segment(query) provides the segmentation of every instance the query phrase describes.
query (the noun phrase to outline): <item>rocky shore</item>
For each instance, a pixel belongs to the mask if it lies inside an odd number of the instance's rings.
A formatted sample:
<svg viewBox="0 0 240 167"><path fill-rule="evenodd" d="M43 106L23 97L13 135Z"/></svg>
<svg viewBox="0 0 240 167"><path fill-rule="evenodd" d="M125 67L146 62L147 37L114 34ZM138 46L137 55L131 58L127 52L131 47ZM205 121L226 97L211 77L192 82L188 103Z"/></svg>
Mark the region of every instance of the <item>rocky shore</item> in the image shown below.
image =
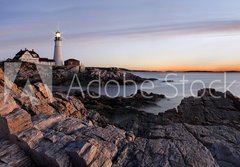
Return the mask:
<svg viewBox="0 0 240 167"><path fill-rule="evenodd" d="M35 83L42 82L44 79L48 80L47 75L45 79L44 74L52 73L53 80L52 84L56 86L60 85L63 86L70 86L73 80L73 84L79 84L74 76L78 78L82 86L87 85L94 80L99 81L99 85L104 85L110 80L116 81L121 85L125 83L126 85L133 84L132 82L128 82L129 80L133 81L138 84L143 82L147 80L157 80L153 78L148 79L137 76L127 71L123 70L119 68L105 68L91 67L87 67L83 69L79 66L56 66L36 65L32 63L24 62L10 62L10 70L8 70L8 76L13 76L11 75L17 74L16 78L14 82L18 85L21 86L25 85L27 79L29 79L31 83ZM9 62L0 62L0 68L4 69L4 64ZM111 82L108 84L116 84Z"/></svg>
<svg viewBox="0 0 240 167"><path fill-rule="evenodd" d="M153 95L151 99L144 99L139 93L131 99L125 99L121 98L109 99L103 96L98 99L84 98L77 94L71 96L67 98L65 94L57 92L53 93L49 90L47 86L37 81L29 86L33 93L23 92L22 88L3 77L3 72L0 68L0 166L26 167L35 166L68 167L73 166L108 167L112 166L117 167L123 166L132 167L138 166L142 167L149 166L153 167L164 166L184 167L182 166L235 167L240 166L240 99L234 96L229 92L224 93L209 89L199 90L199 97L190 97L184 98L179 106L175 109L169 110L158 115L154 115L137 110L136 107L142 103L146 103L150 104L162 99L163 95ZM4 85L11 91L7 97L4 93ZM218 96L220 98L216 98L210 95Z"/></svg>

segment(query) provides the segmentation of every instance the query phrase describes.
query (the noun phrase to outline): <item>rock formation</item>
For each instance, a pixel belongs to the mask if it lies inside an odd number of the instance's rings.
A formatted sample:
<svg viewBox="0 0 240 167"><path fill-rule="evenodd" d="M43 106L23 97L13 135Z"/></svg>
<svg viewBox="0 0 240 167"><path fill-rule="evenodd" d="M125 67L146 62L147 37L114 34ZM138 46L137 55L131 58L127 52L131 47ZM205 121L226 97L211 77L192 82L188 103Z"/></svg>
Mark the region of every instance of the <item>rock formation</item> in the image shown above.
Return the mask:
<svg viewBox="0 0 240 167"><path fill-rule="evenodd" d="M21 62L21 64L16 63L15 65L12 61L11 65L11 69L12 70L8 71L8 76L17 73L17 78L16 76L15 83L16 83L20 86L24 86L27 80L29 79L29 80L32 84L40 82L45 79L45 80L48 78L44 78L44 74L40 76L40 73L44 73L43 74L52 72L53 81L53 85L65 85L69 86L74 78L74 76L77 76L81 81L81 85L86 85L93 80L99 80L101 85L102 85L106 84L109 80L113 80L118 81L119 84L123 84L125 80L129 80L133 81L137 83L140 83L148 79L142 78L124 70L117 68L101 68L91 67L85 68L85 70L84 71L78 70L72 67L64 66L53 67L44 65L36 65L31 63L25 62ZM1 68L3 68L5 62L1 62L3 63L0 63ZM126 84L134 84L131 82L126 82ZM149 80L157 80L153 78ZM109 84L113 84L115 83L111 83Z"/></svg>
<svg viewBox="0 0 240 167"><path fill-rule="evenodd" d="M240 149L239 145L240 141L240 100L229 92L223 93L208 89L199 91L199 97L191 97L183 99L177 109L167 111L158 115L153 115L127 107L130 103L125 102L118 99L114 99L110 102L116 106L123 105L120 110L125 110L124 115L128 112L129 116L115 121L105 113L105 117L93 110L93 106L97 103L104 105L108 105L101 99L92 103L80 99L75 96L66 97L66 95L58 92L53 94L49 90L46 85L39 83L30 84L32 93L24 92L18 86L3 78L3 73L0 68L0 88L1 92L0 109L0 166L37 166L41 167L48 166L58 167L85 166L96 167L100 166L107 167L116 167L125 166L129 167L142 166L149 166L153 167L162 166L183 166L236 167L240 166ZM11 91L5 101L4 85ZM144 101L140 95L134 98L142 102ZM112 110L121 115L121 112L112 106ZM154 96L154 100L159 98L163 98L163 96ZM218 98L212 96L212 95L220 97Z"/></svg>

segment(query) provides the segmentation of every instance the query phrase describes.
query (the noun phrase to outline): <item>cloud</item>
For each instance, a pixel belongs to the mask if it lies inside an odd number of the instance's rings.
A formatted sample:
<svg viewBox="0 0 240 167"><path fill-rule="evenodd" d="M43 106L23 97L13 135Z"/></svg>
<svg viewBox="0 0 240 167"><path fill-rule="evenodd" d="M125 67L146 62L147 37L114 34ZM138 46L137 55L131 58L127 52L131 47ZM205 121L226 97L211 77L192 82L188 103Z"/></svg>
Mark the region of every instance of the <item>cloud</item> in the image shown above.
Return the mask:
<svg viewBox="0 0 240 167"><path fill-rule="evenodd" d="M160 38L162 37L166 38L171 37L176 37L184 35L199 35L219 33L223 35L239 35L238 32L240 32L240 20L218 20L220 21L198 22L189 22L178 24L157 25L149 26L135 27L116 29L111 29L107 30L83 32L68 33L64 33L64 35L69 42L74 41L82 42L80 41L87 41L102 40L108 38L114 39L120 37L124 37L136 39L156 38ZM0 39L1 49L6 50L10 46L20 46L25 43L27 45L32 43L43 44L51 40L52 36L47 36L51 34L42 34L47 31L45 31L41 32L42 29L50 28L49 27L50 24L54 28L54 23L49 22L49 24L42 25L38 24L34 25L20 25L10 28L10 26L6 26L1 28L0 34L1 40ZM36 31L40 32L42 33L33 35L32 33ZM24 34L14 37L13 33L14 34L20 34L20 33ZM72 22L68 22L68 26L70 26ZM28 36L27 34L28 32L32 32ZM76 27L79 24L74 23ZM8 37L6 36L11 35Z"/></svg>
<svg viewBox="0 0 240 167"><path fill-rule="evenodd" d="M163 25L159 25L140 27L136 27L120 29L107 30L99 31L84 32L80 33L69 34L68 37L73 38L71 39L77 38L77 39L81 38L85 39L86 38L94 39L95 38L112 37L116 36L125 37L142 38L149 37L159 37L163 36L168 37L183 35L187 35L217 33L224 33L239 32L240 30L240 20L232 20L228 21L219 21L199 22L195 22L176 24Z"/></svg>

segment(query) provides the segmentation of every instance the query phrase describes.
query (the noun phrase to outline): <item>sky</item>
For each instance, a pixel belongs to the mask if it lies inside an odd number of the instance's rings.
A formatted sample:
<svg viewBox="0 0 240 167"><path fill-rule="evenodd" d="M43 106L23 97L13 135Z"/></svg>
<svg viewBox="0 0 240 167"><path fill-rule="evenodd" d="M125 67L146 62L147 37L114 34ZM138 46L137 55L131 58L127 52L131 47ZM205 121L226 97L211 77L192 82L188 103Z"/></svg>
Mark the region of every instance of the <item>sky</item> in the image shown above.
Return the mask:
<svg viewBox="0 0 240 167"><path fill-rule="evenodd" d="M12 58L19 50L24 48L33 49L42 57L53 58L54 44L54 32L59 28L62 33L63 39L63 56L65 60L71 58L79 59L86 66L117 67L140 70L183 71L194 70L210 70L214 71L235 70L240 70L240 0L234 0L167 0L122 0L118 1L110 0L73 0L69 1L63 0L47 0L49 1L29 0L18 1L14 0L0 0L0 59Z"/></svg>

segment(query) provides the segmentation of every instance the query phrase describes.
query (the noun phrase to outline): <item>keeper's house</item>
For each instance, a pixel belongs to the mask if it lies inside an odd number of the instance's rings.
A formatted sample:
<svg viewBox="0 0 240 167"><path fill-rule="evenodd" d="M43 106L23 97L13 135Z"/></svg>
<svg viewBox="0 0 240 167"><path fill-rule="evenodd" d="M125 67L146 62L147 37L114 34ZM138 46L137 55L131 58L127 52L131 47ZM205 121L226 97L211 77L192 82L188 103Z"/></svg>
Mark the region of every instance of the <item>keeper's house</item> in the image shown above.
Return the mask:
<svg viewBox="0 0 240 167"><path fill-rule="evenodd" d="M20 50L13 59L13 61L20 61L33 63L37 64L48 65L52 65L54 66L56 64L54 60L52 59L44 58L40 58L40 56L33 50L29 50L25 48L25 50Z"/></svg>

